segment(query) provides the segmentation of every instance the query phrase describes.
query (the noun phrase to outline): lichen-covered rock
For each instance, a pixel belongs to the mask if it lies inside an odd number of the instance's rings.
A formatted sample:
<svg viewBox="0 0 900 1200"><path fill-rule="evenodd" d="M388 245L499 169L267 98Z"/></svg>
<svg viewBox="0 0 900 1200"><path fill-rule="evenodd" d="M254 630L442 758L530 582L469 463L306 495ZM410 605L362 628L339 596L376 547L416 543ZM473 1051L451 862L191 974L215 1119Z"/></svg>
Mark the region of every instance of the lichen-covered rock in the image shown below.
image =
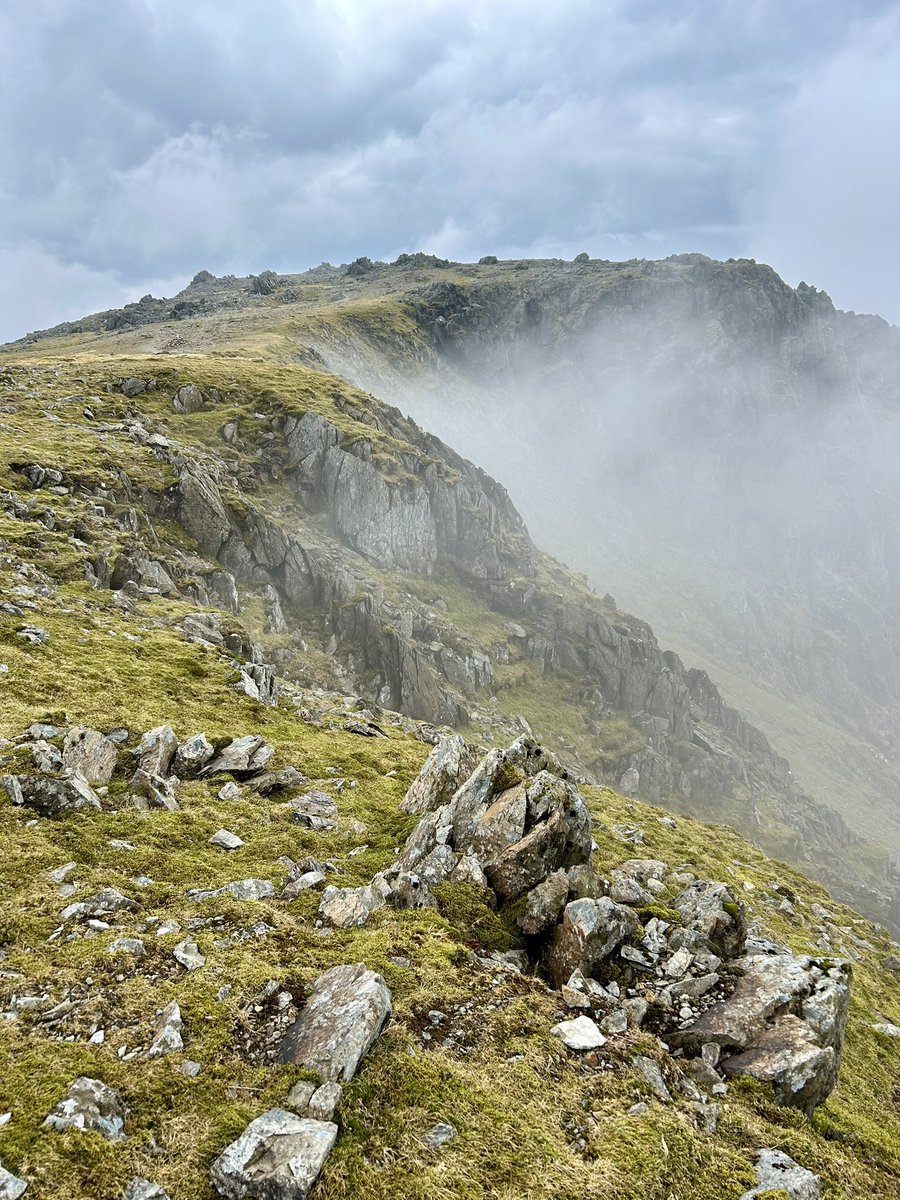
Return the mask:
<svg viewBox="0 0 900 1200"><path fill-rule="evenodd" d="M353 1078L360 1061L381 1033L392 1011L391 994L382 977L359 963L331 968L316 980L302 1013L286 1033L279 1051L280 1061L294 1064L318 1073L323 1082L347 1081Z"/></svg>
<svg viewBox="0 0 900 1200"><path fill-rule="evenodd" d="M78 774L67 769L61 775L19 775L18 781L23 803L43 816L52 816L84 810L101 810L100 799L87 782Z"/></svg>
<svg viewBox="0 0 900 1200"><path fill-rule="evenodd" d="M682 914L684 928L681 932L694 934L693 944L689 948L702 942L708 948L723 958L736 957L742 952L747 933L745 906L740 903L724 883L700 880L691 883L670 905Z"/></svg>
<svg viewBox="0 0 900 1200"><path fill-rule="evenodd" d="M147 1058L158 1058L173 1052L181 1051L184 1047L182 1035L183 1024L180 1008L177 1002L171 1001L161 1012L157 1020L153 1042L147 1052Z"/></svg>
<svg viewBox="0 0 900 1200"><path fill-rule="evenodd" d="M147 731L143 736L135 752L138 769L150 776L165 778L170 774L170 768L178 747L178 740L171 726L163 725Z"/></svg>
<svg viewBox="0 0 900 1200"><path fill-rule="evenodd" d="M173 761L172 768L177 777L183 779L195 778L213 757L215 753L214 748L208 739L205 733L199 733L188 738L179 745Z"/></svg>
<svg viewBox="0 0 900 1200"><path fill-rule="evenodd" d="M638 926L638 918L630 909L613 901L606 896L596 900L586 898L570 902L565 908L562 923L554 930L542 961L555 987L561 987L578 968L587 976L592 975L601 962L613 952L624 940L635 932Z"/></svg>
<svg viewBox="0 0 900 1200"><path fill-rule="evenodd" d="M65 766L75 772L91 785L100 786L108 784L116 768L118 753L115 744L99 731L78 725L72 727L67 731L62 748L62 760Z"/></svg>
<svg viewBox="0 0 900 1200"><path fill-rule="evenodd" d="M552 873L528 893L525 911L518 923L526 935L537 936L557 923L563 912L569 896L569 878L565 871L560 870Z"/></svg>
<svg viewBox="0 0 900 1200"><path fill-rule="evenodd" d="M274 750L260 735L246 735L235 739L223 748L201 771L201 776L229 773L242 777L258 774L265 770L274 756Z"/></svg>
<svg viewBox="0 0 900 1200"><path fill-rule="evenodd" d="M82 1076L74 1081L66 1095L56 1106L43 1122L45 1126L61 1132L75 1129L96 1131L109 1141L119 1141L125 1137L124 1128L126 1109L119 1092L98 1080Z"/></svg>
<svg viewBox="0 0 900 1200"><path fill-rule="evenodd" d="M339 888L330 884L323 892L319 907L318 914L325 924L337 928L349 928L363 925L372 913L385 906L391 890L382 873L375 876L371 883L357 888Z"/></svg>
<svg viewBox="0 0 900 1200"><path fill-rule="evenodd" d="M141 1177L136 1177L129 1182L123 1200L170 1200L169 1193L162 1188Z"/></svg>
<svg viewBox="0 0 900 1200"><path fill-rule="evenodd" d="M228 1200L304 1200L318 1177L336 1139L338 1127L333 1123L300 1117L283 1109L271 1109L253 1121L239 1138L227 1147L211 1166L210 1179L217 1192Z"/></svg>

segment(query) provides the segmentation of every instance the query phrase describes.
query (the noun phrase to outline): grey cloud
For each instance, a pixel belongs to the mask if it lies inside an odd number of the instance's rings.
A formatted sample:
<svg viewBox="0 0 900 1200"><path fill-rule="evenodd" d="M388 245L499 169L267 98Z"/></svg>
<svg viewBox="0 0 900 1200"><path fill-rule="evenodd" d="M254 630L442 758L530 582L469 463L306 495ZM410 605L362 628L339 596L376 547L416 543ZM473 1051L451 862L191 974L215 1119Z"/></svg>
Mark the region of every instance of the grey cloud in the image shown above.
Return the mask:
<svg viewBox="0 0 900 1200"><path fill-rule="evenodd" d="M217 272L298 269L317 262L425 248L452 255L591 252L604 257L656 256L692 248L727 257L747 246L747 184L766 163L766 149L801 80L844 47L851 15L843 2L698 0L674 7L659 0L566 0L554 6L536 0L324 1L150 0L8 0L0 17L0 104L13 117L0 128L0 250L8 260L33 262L33 304L0 309L0 337L20 335L24 316L44 325L149 289L153 280L185 280L202 265ZM107 278L110 297L98 302L96 284ZM866 7L875 20L884 3Z"/></svg>

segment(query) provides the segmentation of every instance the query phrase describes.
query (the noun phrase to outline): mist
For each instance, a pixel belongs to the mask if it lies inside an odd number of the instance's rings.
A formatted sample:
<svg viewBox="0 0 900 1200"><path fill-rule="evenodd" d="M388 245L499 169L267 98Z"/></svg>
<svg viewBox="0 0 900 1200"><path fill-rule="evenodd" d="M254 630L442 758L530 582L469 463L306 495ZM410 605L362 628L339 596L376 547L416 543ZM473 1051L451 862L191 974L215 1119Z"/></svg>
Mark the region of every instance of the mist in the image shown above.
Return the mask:
<svg viewBox="0 0 900 1200"><path fill-rule="evenodd" d="M731 699L757 720L812 790L867 827L872 799L892 816L876 830L900 852L900 813L893 799L900 779L900 544L900 415L895 404L900 368L900 331L881 320L843 314L816 288L789 289L770 268L751 263L712 264L696 255L666 264L623 264L610 285L606 265L571 267L568 282L536 263L522 288L471 287L463 299L439 290L423 296L424 321L442 314L435 360L429 370L399 384L400 403L417 420L504 483L537 543L587 575L593 587L651 622L660 641L713 673ZM381 395L386 388L358 362L342 367Z"/></svg>

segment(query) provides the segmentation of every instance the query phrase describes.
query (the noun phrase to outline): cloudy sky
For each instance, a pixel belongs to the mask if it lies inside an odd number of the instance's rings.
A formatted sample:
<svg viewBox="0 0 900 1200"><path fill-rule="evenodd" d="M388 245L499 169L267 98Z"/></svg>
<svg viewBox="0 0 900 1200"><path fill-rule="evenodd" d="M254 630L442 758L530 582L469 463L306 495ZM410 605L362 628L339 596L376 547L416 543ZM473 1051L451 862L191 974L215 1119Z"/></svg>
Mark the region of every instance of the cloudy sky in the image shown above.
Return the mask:
<svg viewBox="0 0 900 1200"><path fill-rule="evenodd" d="M804 279L828 290L841 307L879 312L900 324L900 155L900 0L360 0L2 0L0 30L0 340L150 293L171 295L199 269L244 274L423 249L464 261L485 254L571 256L583 250L604 258L653 257L693 250L769 260L792 284Z"/></svg>

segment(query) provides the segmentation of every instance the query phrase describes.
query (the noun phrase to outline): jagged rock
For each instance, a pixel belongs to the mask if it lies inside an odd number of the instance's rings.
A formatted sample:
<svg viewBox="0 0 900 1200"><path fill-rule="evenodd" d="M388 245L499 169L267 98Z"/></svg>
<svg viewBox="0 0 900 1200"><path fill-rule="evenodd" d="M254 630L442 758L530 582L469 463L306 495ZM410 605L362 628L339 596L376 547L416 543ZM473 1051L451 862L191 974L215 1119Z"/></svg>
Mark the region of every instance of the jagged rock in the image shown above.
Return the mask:
<svg viewBox="0 0 900 1200"><path fill-rule="evenodd" d="M349 928L363 925L372 913L385 906L391 890L383 875L379 874L375 876L371 883L357 888L340 888L330 885L323 892L318 911L319 918L327 925L336 928Z"/></svg>
<svg viewBox="0 0 900 1200"><path fill-rule="evenodd" d="M115 770L117 762L117 750L115 745L100 732L81 726L73 726L67 731L62 748L62 758L64 765L81 776L88 783L94 785L104 785L108 784Z"/></svg>
<svg viewBox="0 0 900 1200"><path fill-rule="evenodd" d="M35 775L22 775L17 777L22 803L44 816L51 816L88 809L98 811L102 808L100 799L87 782L79 775L67 769L60 776Z"/></svg>
<svg viewBox="0 0 900 1200"><path fill-rule="evenodd" d="M638 919L633 911L605 897L596 900L582 899L570 902L565 908L562 923L554 931L542 961L554 985L559 988L578 968L586 975L591 975L602 961L638 928Z"/></svg>
<svg viewBox="0 0 900 1200"><path fill-rule="evenodd" d="M273 668L269 665L257 663L243 663L239 667L240 677L235 686L252 699L256 700L268 706L277 706L279 697L279 688Z"/></svg>
<svg viewBox="0 0 900 1200"><path fill-rule="evenodd" d="M847 963L786 954L753 954L731 964L741 975L732 994L706 1011L690 1026L671 1038L690 1052L699 1052L704 1044L715 1043L723 1049L721 1069L729 1076L746 1074L773 1084L778 1102L800 1108L808 1114L827 1097L836 1084L849 1003L850 971Z"/></svg>
<svg viewBox="0 0 900 1200"><path fill-rule="evenodd" d="M431 907L436 907L436 901L424 879L416 872L400 871L391 880L387 902L393 907L401 909L421 909Z"/></svg>
<svg viewBox="0 0 900 1200"><path fill-rule="evenodd" d="M286 1033L279 1050L279 1061L293 1064L318 1073L323 1082L346 1081L352 1079L360 1061L378 1037L391 1014L391 995L382 977L359 963L331 968L316 980L302 1013Z"/></svg>
<svg viewBox="0 0 900 1200"><path fill-rule="evenodd" d="M201 410L204 406L204 400L199 388L194 384L187 384L178 389L173 398L173 407L176 412L182 414L190 414Z"/></svg>
<svg viewBox="0 0 900 1200"><path fill-rule="evenodd" d="M791 1200L822 1200L823 1193L823 1185L821 1177L802 1167L781 1150L766 1148L758 1152L757 1165L757 1187L742 1194L741 1200L754 1200L758 1197L781 1190L787 1193Z"/></svg>
<svg viewBox="0 0 900 1200"><path fill-rule="evenodd" d="M235 739L221 750L201 771L201 776L229 773L242 777L258 774L264 771L274 756L274 749L259 735L246 735Z"/></svg>
<svg viewBox="0 0 900 1200"><path fill-rule="evenodd" d="M322 1169L337 1137L336 1124L301 1117L282 1109L271 1109L253 1121L236 1141L227 1147L212 1165L210 1176L213 1186L227 1200L305 1200Z"/></svg>
<svg viewBox="0 0 900 1200"><path fill-rule="evenodd" d="M205 733L200 733L190 737L180 744L175 755L172 766L175 775L181 779L188 779L195 778L213 757L215 752Z"/></svg>
<svg viewBox="0 0 900 1200"><path fill-rule="evenodd" d="M316 1084L308 1081L300 1081L292 1087L288 1095L287 1102L291 1109L301 1115L305 1115L310 1101L318 1089Z"/></svg>
<svg viewBox="0 0 900 1200"><path fill-rule="evenodd" d="M409 813L430 812L448 802L466 777L475 768L475 754L460 735L452 735L441 739L429 754L419 774L410 786L401 805L402 810Z"/></svg>
<svg viewBox="0 0 900 1200"><path fill-rule="evenodd" d="M665 1102L672 1102L672 1097L666 1084L659 1065L655 1060L643 1055L635 1055L632 1061L659 1099Z"/></svg>
<svg viewBox="0 0 900 1200"><path fill-rule="evenodd" d="M177 811L179 806L175 793L175 785L177 781L176 777L165 778L147 772L139 767L134 773L129 784L132 790L130 798L133 806L140 809L157 808L169 811Z"/></svg>
<svg viewBox="0 0 900 1200"><path fill-rule="evenodd" d="M252 779L249 785L251 790L263 796L268 796L276 792L299 788L307 782L307 778L295 767L289 766L276 771L271 771Z"/></svg>
<svg viewBox="0 0 900 1200"><path fill-rule="evenodd" d="M590 1018L586 1016L581 1016L570 1020L564 1021L551 1028L551 1034L560 1039L567 1048L578 1051L587 1051L597 1049L605 1045L607 1040L597 1024Z"/></svg>
<svg viewBox="0 0 900 1200"><path fill-rule="evenodd" d="M208 844L229 851L237 849L245 844L241 838L225 829L220 829L209 838Z"/></svg>
<svg viewBox="0 0 900 1200"><path fill-rule="evenodd" d="M569 892L569 877L565 871L559 870L551 874L529 892L524 914L518 921L524 933L530 936L536 936L557 923L567 903Z"/></svg>
<svg viewBox="0 0 900 1200"><path fill-rule="evenodd" d="M178 740L171 726L164 725L152 729L144 734L135 752L138 769L147 775L165 779L170 773L172 762L178 748Z"/></svg>
<svg viewBox="0 0 900 1200"><path fill-rule="evenodd" d="M125 1193L124 1200L171 1200L169 1193L162 1188L141 1177L136 1177L130 1181Z"/></svg>
<svg viewBox="0 0 900 1200"><path fill-rule="evenodd" d="M324 792L313 790L288 802L295 812L294 820L305 827L318 832L328 831L335 827L337 814L337 804L331 796Z"/></svg>
<svg viewBox="0 0 900 1200"><path fill-rule="evenodd" d="M706 946L716 954L724 958L736 957L742 952L746 938L746 923L745 906L740 903L724 883L699 880L691 884L671 902L671 906L682 914L684 927L702 938Z"/></svg>
<svg viewBox="0 0 900 1200"><path fill-rule="evenodd" d="M180 1008L177 1002L171 1001L161 1012L157 1020L153 1042L147 1052L147 1058L157 1058L173 1052L181 1051L184 1047L181 1031L183 1026Z"/></svg>
<svg viewBox="0 0 900 1200"><path fill-rule="evenodd" d="M74 1081L65 1096L45 1119L44 1126L62 1132L74 1129L96 1131L109 1141L118 1141L124 1139L125 1106L118 1091L95 1079L82 1076Z"/></svg>
<svg viewBox="0 0 900 1200"><path fill-rule="evenodd" d="M196 940L185 938L173 948L172 955L186 970L193 971L205 965L207 959L200 951Z"/></svg>

